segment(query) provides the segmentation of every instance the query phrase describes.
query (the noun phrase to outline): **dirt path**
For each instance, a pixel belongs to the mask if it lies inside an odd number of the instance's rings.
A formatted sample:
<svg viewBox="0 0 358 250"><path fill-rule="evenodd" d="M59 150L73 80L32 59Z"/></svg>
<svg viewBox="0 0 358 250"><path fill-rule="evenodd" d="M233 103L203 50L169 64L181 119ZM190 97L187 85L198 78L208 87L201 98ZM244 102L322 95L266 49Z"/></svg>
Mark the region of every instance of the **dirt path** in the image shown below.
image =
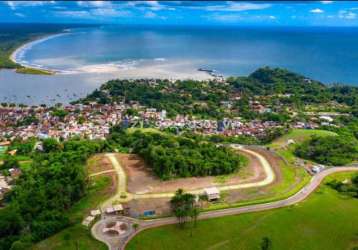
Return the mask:
<svg viewBox="0 0 358 250"><path fill-rule="evenodd" d="M217 210L206 212L200 214L198 219L200 220L240 214L245 213L262 211L285 207L301 202L307 198L310 194L314 192L321 183L325 177L332 174L341 172L358 171L358 166L353 166L351 167L334 167L323 171L319 173L312 177L311 181L303 188L300 191L286 199L272 202L246 206L240 207ZM121 245L116 247L119 249L124 250L128 242L137 234L141 231L145 229L171 224L177 223L177 219L174 217L170 217L166 218L157 219L149 220L138 220L138 223L140 223L140 229L132 234L125 242L121 242Z"/></svg>
<svg viewBox="0 0 358 250"><path fill-rule="evenodd" d="M174 196L175 192L150 193L138 194L134 194L127 192L126 187L126 175L122 167L115 156L115 154L105 154L111 162L117 174L118 178L118 182L117 191L116 195L112 197L108 200L102 204L102 208L108 206L117 201L122 202L127 202L133 199L142 199L165 198L169 198ZM235 145L232 145L233 148L251 155L256 158L259 162L265 174L265 179L255 182L228 185L216 186L220 191L224 191L265 186L271 184L275 179L275 174L269 162L260 154L252 150ZM203 188L198 189L189 190L190 193L195 194L200 194L203 192Z"/></svg>
<svg viewBox="0 0 358 250"><path fill-rule="evenodd" d="M108 173L116 172L116 170L114 169L110 170L106 170L91 174L88 176L91 177L96 176Z"/></svg>
<svg viewBox="0 0 358 250"><path fill-rule="evenodd" d="M108 157L112 164L117 175L117 187L116 194L109 199L104 202L101 206L103 208L107 207L111 205L116 201L127 201L131 199L130 195L126 191L126 175L123 169L117 160L114 153L109 153L105 156Z"/></svg>

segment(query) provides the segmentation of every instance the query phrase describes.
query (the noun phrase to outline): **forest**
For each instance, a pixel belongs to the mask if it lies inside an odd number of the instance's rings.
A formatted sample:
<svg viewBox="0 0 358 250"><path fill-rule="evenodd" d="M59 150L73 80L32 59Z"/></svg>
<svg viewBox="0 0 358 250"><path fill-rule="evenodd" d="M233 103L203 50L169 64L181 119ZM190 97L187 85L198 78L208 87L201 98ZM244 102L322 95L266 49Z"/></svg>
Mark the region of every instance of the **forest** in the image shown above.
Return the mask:
<svg viewBox="0 0 358 250"><path fill-rule="evenodd" d="M295 154L299 157L317 162L318 163L334 166L339 166L349 164L358 160L358 118L353 118L343 117L339 119L341 120L342 126L338 127L328 127L324 129L330 130L338 134L335 136L330 136L326 137L314 136L309 140L304 142L295 149Z"/></svg>
<svg viewBox="0 0 358 250"><path fill-rule="evenodd" d="M103 141L91 141L74 139L61 143L53 139L47 139L43 141L42 151L36 151L32 150L33 141L23 144L17 143L14 147L18 145L20 154L30 156L33 160L31 166L28 170L24 170L22 174L18 179L14 188L6 198L7 206L0 210L0 249L28 249L31 244L46 238L67 227L70 223L66 213L71 207L75 203L85 196L87 188L87 178L85 164L89 156L95 153L101 152L106 149L106 143ZM15 164L14 160L12 164L8 163L5 167L11 167Z"/></svg>
<svg viewBox="0 0 358 250"><path fill-rule="evenodd" d="M197 138L191 138L183 136L176 136L171 134L159 132L152 132L137 130L128 132L124 131L120 128L113 128L110 140L113 144L117 143L122 147L131 148L131 152L139 154L158 177L165 180L182 177L203 176L213 176L233 173L245 165L247 159L227 147L221 146L208 141L204 141Z"/></svg>
<svg viewBox="0 0 358 250"><path fill-rule="evenodd" d="M349 106L351 114L358 115L358 87L336 84L327 85L287 70L279 68L264 67L258 69L247 77L228 77L225 83L210 81L180 80L173 82L166 80L151 80L147 79L137 80L113 80L109 81L78 102L85 103L93 101L104 104L123 101L127 103L138 102L142 105L160 110L165 109L170 117L180 114L193 115L199 117L220 119L224 117L232 117L239 116L249 120L256 119L284 122L288 119L287 114L277 105L277 101L284 103L284 106L299 109L308 104L328 104L332 101ZM261 114L250 110L250 100L257 96L265 97L274 110L269 114ZM222 103L229 102L232 107L227 107Z"/></svg>

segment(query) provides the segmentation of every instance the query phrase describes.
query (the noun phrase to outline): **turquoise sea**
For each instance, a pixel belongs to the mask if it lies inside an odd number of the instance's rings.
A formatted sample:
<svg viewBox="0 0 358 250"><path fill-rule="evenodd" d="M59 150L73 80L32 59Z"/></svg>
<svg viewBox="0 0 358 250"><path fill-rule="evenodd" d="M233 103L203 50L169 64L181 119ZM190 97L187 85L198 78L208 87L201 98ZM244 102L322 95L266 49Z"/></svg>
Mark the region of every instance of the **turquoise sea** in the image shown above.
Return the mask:
<svg viewBox="0 0 358 250"><path fill-rule="evenodd" d="M16 56L17 61L31 66L57 70L59 74L52 76L40 76L22 75L6 70L0 71L0 100L6 99L19 102L36 103L61 101L66 102L89 92L110 78L140 78L144 77L193 78L202 79L208 77L202 72L197 72L198 68L213 69L226 76L235 75L246 75L261 66L283 67L327 83L337 82L351 84L358 84L358 28L282 27L199 27L156 26L108 26L74 29L67 33L25 46Z"/></svg>

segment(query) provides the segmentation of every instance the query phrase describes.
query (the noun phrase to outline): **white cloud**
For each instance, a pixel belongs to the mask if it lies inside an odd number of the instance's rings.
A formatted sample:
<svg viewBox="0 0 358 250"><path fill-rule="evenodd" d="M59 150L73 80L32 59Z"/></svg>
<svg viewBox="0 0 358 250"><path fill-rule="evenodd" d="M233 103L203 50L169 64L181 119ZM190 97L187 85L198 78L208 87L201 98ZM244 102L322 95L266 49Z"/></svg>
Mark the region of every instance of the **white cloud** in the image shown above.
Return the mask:
<svg viewBox="0 0 358 250"><path fill-rule="evenodd" d="M154 13L155 12L150 11L148 12L146 12L144 16L146 18L154 18L158 16Z"/></svg>
<svg viewBox="0 0 358 250"><path fill-rule="evenodd" d="M57 16L71 17L74 18L82 18L93 19L105 17L125 17L130 16L130 12L123 10L118 10L111 8L90 8L92 9L84 10L71 10L57 11L55 12Z"/></svg>
<svg viewBox="0 0 358 250"><path fill-rule="evenodd" d="M228 23L232 22L236 22L243 19L242 18L240 15L234 14L227 14L225 15L215 14L210 16L209 15L209 19L213 19L220 22L228 22Z"/></svg>
<svg viewBox="0 0 358 250"><path fill-rule="evenodd" d="M320 13L324 13L325 12L321 9L318 8L310 10L311 13L320 14Z"/></svg>
<svg viewBox="0 0 358 250"><path fill-rule="evenodd" d="M98 9L94 9L90 10L90 14L94 16L98 16L111 17L129 16L131 14L127 11L124 11L118 10L111 8L96 8Z"/></svg>
<svg viewBox="0 0 358 250"><path fill-rule="evenodd" d="M344 19L352 20L357 18L357 14L351 11L341 10L340 12L339 10L338 16L339 18Z"/></svg>
<svg viewBox="0 0 358 250"><path fill-rule="evenodd" d="M274 16L272 15L268 17L270 18L268 19L276 20L274 19L278 19Z"/></svg>
<svg viewBox="0 0 358 250"><path fill-rule="evenodd" d="M55 12L57 15L66 17L83 18L90 18L91 16L91 14L87 11L83 10L79 10L77 11L59 11Z"/></svg>
<svg viewBox="0 0 358 250"><path fill-rule="evenodd" d="M78 1L77 4L82 7L95 7L99 8L100 7L111 7L112 5L113 4L109 1Z"/></svg>
<svg viewBox="0 0 358 250"><path fill-rule="evenodd" d="M57 2L53 1L6 1L5 3L11 8L9 9L15 10L19 7L23 7L40 6L50 4L54 4Z"/></svg>
<svg viewBox="0 0 358 250"><path fill-rule="evenodd" d="M199 6L194 6L189 8L196 9L203 9L207 11L218 11L233 12L237 12L253 10L257 10L266 9L271 7L271 4L261 3L252 3L234 2L227 2L227 4L225 5L219 5Z"/></svg>
<svg viewBox="0 0 358 250"><path fill-rule="evenodd" d="M333 3L333 1L319 1L323 4L329 4Z"/></svg>

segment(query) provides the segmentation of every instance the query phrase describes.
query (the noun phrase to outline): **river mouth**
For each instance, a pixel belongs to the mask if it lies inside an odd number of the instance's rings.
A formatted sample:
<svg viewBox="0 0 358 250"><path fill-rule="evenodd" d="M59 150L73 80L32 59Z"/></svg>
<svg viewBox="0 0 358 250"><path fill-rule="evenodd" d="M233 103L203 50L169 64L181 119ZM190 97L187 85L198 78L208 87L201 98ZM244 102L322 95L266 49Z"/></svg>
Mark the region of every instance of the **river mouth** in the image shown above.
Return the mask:
<svg viewBox="0 0 358 250"><path fill-rule="evenodd" d="M213 77L207 72L198 69L214 70L219 75L230 76L247 75L262 66L282 67L325 83L339 82L344 83L354 83L358 77L358 45L358 29L338 28L330 28L329 31L316 28L251 28L229 27L220 28L206 27L195 28L189 27L160 27L154 26L138 27L113 25L104 27L78 28L34 41L21 47L12 56L14 60L26 66L57 72L53 76L17 74L8 70L0 70L0 101L29 104L44 104L68 103L86 95L107 81L113 79L137 79L146 78L207 80Z"/></svg>

